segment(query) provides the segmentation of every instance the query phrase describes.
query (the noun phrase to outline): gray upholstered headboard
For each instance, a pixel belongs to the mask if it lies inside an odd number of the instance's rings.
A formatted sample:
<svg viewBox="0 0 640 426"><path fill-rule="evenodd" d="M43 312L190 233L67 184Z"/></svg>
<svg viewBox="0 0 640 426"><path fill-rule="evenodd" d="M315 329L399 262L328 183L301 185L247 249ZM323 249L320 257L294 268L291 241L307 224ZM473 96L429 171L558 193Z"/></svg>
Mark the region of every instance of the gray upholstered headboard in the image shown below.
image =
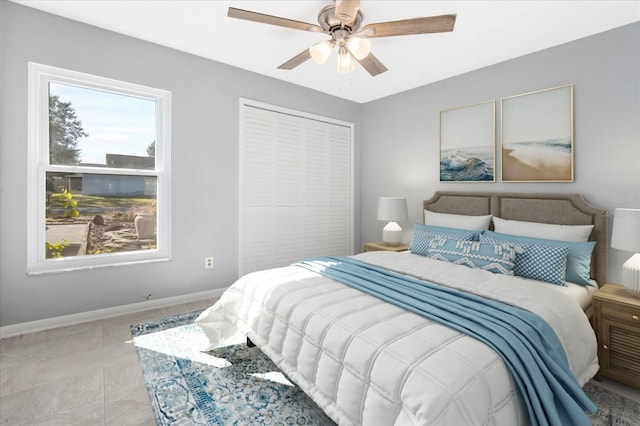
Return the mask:
<svg viewBox="0 0 640 426"><path fill-rule="evenodd" d="M559 194L468 192L437 191L431 199L423 201L424 209L436 212L466 215L486 215L490 214L505 219L568 225L595 225L589 240L596 242L591 264L591 277L597 281L600 286L604 285L607 281L607 211L593 206L586 202L579 194Z"/></svg>

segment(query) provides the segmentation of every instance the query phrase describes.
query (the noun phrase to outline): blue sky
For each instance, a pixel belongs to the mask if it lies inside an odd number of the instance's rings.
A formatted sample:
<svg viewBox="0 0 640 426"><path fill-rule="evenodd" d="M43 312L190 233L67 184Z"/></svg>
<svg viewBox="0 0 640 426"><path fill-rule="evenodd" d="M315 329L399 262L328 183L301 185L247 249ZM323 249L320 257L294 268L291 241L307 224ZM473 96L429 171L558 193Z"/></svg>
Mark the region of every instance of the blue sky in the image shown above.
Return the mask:
<svg viewBox="0 0 640 426"><path fill-rule="evenodd" d="M70 101L85 131L89 136L80 139L78 145L81 151L80 158L83 163L105 164L106 153L142 156L147 156L146 148L155 140L155 101L69 85L56 83L50 83L50 95L58 95L61 101Z"/></svg>

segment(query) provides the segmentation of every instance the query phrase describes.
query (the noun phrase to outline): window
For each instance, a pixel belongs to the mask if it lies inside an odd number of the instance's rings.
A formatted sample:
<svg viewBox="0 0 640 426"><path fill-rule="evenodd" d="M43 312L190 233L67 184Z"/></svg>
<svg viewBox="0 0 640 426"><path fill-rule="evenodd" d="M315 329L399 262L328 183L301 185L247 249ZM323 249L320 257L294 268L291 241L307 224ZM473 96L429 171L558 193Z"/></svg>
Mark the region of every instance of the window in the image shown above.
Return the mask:
<svg viewBox="0 0 640 426"><path fill-rule="evenodd" d="M166 260L170 255L170 118L171 96L170 92L29 62L29 136L28 273L32 274L147 261Z"/></svg>

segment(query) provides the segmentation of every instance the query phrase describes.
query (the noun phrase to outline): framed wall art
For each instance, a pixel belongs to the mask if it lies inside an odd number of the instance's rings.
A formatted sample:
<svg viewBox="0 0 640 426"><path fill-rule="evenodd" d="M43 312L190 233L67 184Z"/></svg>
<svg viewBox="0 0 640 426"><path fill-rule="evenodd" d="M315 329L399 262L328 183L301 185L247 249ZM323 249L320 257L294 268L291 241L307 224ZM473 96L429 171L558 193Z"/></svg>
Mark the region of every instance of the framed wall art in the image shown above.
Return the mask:
<svg viewBox="0 0 640 426"><path fill-rule="evenodd" d="M471 105L440 111L440 182L495 182L495 102L494 100Z"/></svg>
<svg viewBox="0 0 640 426"><path fill-rule="evenodd" d="M501 180L507 182L573 182L574 177L573 126L573 84L562 86L514 96L502 98L501 103L502 131L501 162Z"/></svg>

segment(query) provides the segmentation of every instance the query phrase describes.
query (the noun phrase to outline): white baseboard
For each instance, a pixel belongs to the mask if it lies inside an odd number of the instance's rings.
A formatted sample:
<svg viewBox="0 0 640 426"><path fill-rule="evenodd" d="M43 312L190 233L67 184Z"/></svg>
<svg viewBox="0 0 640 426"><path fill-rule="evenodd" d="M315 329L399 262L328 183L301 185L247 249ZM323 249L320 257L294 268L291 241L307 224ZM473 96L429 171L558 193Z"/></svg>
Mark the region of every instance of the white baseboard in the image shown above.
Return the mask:
<svg viewBox="0 0 640 426"><path fill-rule="evenodd" d="M0 327L0 338L4 338L61 327L75 325L82 323L110 318L118 316L185 303L216 297L220 297L227 287L207 291L141 302L125 305L68 315L21 323Z"/></svg>

